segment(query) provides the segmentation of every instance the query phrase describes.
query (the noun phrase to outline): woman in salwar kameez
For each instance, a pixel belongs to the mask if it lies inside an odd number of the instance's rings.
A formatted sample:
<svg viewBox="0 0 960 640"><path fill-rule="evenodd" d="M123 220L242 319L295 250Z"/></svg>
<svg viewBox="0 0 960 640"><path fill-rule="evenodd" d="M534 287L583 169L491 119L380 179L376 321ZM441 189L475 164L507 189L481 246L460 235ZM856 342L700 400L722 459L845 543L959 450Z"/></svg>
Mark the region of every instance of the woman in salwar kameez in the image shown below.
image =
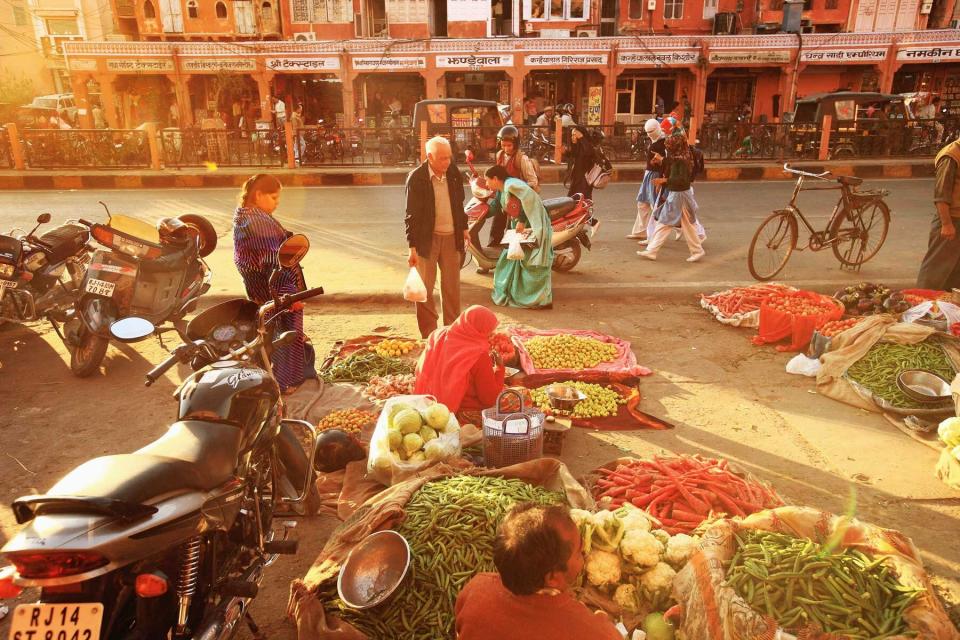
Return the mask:
<svg viewBox="0 0 960 640"><path fill-rule="evenodd" d="M552 285L551 272L554 256L552 245L552 229L549 216L538 194L522 180L508 177L506 170L500 166L493 166L485 172L489 188L497 190L498 205L508 212L508 228L521 233L529 228L531 236L535 241L533 245L522 244L524 257L519 260L508 258L506 249L502 253L494 270L493 302L500 306L527 308L547 308L552 306ZM520 207L510 205L511 197L519 201Z"/></svg>
<svg viewBox="0 0 960 640"><path fill-rule="evenodd" d="M249 299L261 305L272 299L269 283L271 273L278 268L277 253L281 245L290 235L272 215L279 203L281 185L277 179L261 173L249 179L243 185L233 222L235 256L234 261L243 280ZM274 333L278 335L286 331L296 331L297 339L292 343L274 350L271 357L273 371L282 392L291 393L305 381L305 343L302 305L295 305L289 310L281 313L275 322ZM305 289L301 269L282 269L277 286L279 294L295 293Z"/></svg>

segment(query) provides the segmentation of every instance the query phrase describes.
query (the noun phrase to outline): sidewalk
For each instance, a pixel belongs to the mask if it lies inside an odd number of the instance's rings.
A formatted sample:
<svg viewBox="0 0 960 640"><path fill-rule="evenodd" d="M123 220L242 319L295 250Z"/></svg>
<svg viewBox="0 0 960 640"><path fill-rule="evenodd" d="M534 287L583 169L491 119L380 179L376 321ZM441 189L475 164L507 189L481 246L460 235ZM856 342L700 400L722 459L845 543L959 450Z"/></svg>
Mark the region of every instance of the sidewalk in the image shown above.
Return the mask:
<svg viewBox="0 0 960 640"><path fill-rule="evenodd" d="M402 185L411 167L378 167L374 166L305 168L293 170L279 167L227 167L210 170L203 167L156 170L105 170L83 169L70 173L59 170L0 171L0 190L28 189L135 189L237 187L253 173L268 172L277 176L288 186L335 186ZM869 179L931 177L934 172L933 158L886 158L882 159L841 161L795 161L796 165L812 172L831 171L837 175L852 175ZM708 160L705 181L767 180L793 179L782 171L782 162L722 162ZM616 164L612 181L639 183L644 173L644 163L625 162ZM554 165L542 165L541 170L544 184L554 184L563 182L566 167Z"/></svg>

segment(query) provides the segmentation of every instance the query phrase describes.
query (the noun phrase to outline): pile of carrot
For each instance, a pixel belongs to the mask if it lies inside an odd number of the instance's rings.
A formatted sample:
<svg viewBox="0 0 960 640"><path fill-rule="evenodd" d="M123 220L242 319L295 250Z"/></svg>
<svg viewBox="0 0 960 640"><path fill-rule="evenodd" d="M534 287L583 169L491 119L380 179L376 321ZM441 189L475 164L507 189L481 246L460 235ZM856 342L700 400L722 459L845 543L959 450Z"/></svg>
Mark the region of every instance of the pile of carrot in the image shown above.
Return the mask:
<svg viewBox="0 0 960 640"><path fill-rule="evenodd" d="M772 295L785 293L794 290L789 287L777 284L757 284L746 287L737 287L710 295L703 295L702 299L710 305L716 308L723 316L728 317L739 314L748 313L759 309L762 302Z"/></svg>
<svg viewBox="0 0 960 640"><path fill-rule="evenodd" d="M745 516L758 511L784 505L783 500L773 489L763 483L730 470L728 461L694 456L680 456L643 460L638 459L619 464L615 469L600 468L593 490L594 497L602 508L615 509L628 502L657 518L671 535L691 532L706 520L723 516Z"/></svg>

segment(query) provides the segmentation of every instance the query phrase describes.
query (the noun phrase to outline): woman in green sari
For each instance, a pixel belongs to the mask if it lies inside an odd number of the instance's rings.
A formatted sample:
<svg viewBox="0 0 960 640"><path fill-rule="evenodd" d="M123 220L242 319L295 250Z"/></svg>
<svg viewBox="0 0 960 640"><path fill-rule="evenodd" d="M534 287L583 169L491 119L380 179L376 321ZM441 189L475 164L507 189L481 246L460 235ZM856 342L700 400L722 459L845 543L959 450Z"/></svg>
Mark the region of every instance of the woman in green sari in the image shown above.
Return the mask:
<svg viewBox="0 0 960 640"><path fill-rule="evenodd" d="M550 219L539 195L522 180L509 177L505 168L501 166L493 166L485 172L488 188L498 192L496 204L506 210L508 215L508 228L521 233L528 229L535 243L522 245L524 255L522 259L508 259L506 249L502 252L494 272L493 302L500 306L527 308L552 308L551 270L554 257Z"/></svg>

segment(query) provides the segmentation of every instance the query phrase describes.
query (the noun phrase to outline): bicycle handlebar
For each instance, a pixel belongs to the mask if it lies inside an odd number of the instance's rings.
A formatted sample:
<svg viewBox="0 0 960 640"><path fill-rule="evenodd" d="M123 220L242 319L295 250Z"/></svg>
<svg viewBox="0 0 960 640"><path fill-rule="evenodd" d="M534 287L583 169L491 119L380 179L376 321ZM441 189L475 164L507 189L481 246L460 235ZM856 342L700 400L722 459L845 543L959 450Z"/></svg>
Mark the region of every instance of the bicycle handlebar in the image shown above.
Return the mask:
<svg viewBox="0 0 960 640"><path fill-rule="evenodd" d="M825 171L819 174L815 174L808 172L794 169L789 166L789 163L784 163L783 168L785 172L793 173L793 174L802 176L809 177L826 180L826 176L828 176L832 173L829 171Z"/></svg>

